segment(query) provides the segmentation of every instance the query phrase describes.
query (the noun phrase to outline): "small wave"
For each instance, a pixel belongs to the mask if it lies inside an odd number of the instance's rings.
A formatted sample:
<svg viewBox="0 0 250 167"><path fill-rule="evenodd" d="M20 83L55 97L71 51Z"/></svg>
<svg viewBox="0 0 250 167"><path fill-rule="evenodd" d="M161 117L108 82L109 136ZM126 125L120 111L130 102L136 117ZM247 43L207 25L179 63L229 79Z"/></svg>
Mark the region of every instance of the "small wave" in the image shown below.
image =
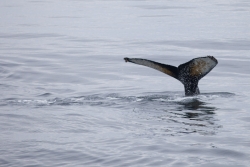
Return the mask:
<svg viewBox="0 0 250 167"><path fill-rule="evenodd" d="M197 96L186 97L181 94L175 93L170 93L170 96L166 93L152 94L141 96L121 96L115 93L111 94L96 94L84 96L71 97L67 98L61 98L57 97L49 99L47 98L53 95L50 93L45 93L38 96L37 95L37 99L22 99L12 98L4 99L0 101L0 105L33 105L38 106L61 105L90 105L111 106L124 105L129 103L133 104L152 103L170 104L172 103L185 104L192 103L198 101L205 102L219 98L228 98L233 96L236 94L224 92L217 92L215 93L204 93Z"/></svg>
<svg viewBox="0 0 250 167"><path fill-rule="evenodd" d="M231 97L236 95L234 93L224 92L214 92L210 93L203 93L197 96L203 96L201 95L207 96L211 96L222 97L226 98L224 97Z"/></svg>
<svg viewBox="0 0 250 167"><path fill-rule="evenodd" d="M45 93L43 94L37 96L39 97L47 97L53 95L50 93Z"/></svg>

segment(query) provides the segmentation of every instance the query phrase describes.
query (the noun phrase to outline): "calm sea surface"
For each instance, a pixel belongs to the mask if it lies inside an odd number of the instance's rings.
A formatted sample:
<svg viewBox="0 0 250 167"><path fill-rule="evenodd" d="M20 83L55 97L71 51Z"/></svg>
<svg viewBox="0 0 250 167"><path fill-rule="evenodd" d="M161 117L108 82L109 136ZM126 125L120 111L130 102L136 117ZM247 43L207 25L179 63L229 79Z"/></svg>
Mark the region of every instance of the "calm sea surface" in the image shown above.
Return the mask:
<svg viewBox="0 0 250 167"><path fill-rule="evenodd" d="M120 167L156 167L249 167L250 161L250 20L250 2L246 0L181 1L159 0L154 1L144 0L82 0L21 0L1 0L0 5L0 152L0 167L7 167L101 167L105 166ZM194 58L208 55L212 55L218 59L219 63L198 85L202 94L194 97L184 97L184 86L178 81L153 69L124 62L123 57L144 58L167 64L177 66Z"/></svg>

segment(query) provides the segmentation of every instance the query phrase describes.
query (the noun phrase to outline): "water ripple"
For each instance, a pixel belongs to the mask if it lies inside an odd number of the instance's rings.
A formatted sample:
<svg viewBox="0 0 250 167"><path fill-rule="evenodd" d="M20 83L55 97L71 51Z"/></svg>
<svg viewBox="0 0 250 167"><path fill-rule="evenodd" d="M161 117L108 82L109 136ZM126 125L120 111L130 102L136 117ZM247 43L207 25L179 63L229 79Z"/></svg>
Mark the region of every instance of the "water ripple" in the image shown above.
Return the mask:
<svg viewBox="0 0 250 167"><path fill-rule="evenodd" d="M56 97L51 99L45 98L54 95L50 93L45 93L38 96L40 99L25 99L9 98L1 100L0 103L2 105L35 105L39 106L56 105L80 105L103 106L116 106L122 104L131 104L135 105L148 104L173 105L171 104L183 106L188 109L198 109L205 105L207 101L209 101L218 98L229 98L235 94L225 92L211 93L205 93L197 96L191 97L186 97L174 92L169 93L175 95L166 95L158 94L160 95L155 94L144 96L121 96L115 93L109 94L96 94L92 95L82 96L63 98ZM43 99L39 97L45 97Z"/></svg>

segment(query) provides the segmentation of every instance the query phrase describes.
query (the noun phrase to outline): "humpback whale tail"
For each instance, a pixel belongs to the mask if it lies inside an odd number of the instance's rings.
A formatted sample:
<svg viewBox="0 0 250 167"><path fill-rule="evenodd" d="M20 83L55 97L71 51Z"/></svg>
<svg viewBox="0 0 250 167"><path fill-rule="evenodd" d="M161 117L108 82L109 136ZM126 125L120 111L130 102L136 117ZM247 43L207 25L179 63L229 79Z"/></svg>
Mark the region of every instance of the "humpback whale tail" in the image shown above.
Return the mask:
<svg viewBox="0 0 250 167"><path fill-rule="evenodd" d="M146 66L157 70L169 75L178 80L184 85L185 91L185 95L188 96L196 95L200 93L198 86L198 81L202 78L212 70L218 63L218 61L212 56L209 56L205 57L201 57L190 60L190 61L180 65L177 67L160 63L145 59L135 58L124 58L125 62L129 62L137 64Z"/></svg>

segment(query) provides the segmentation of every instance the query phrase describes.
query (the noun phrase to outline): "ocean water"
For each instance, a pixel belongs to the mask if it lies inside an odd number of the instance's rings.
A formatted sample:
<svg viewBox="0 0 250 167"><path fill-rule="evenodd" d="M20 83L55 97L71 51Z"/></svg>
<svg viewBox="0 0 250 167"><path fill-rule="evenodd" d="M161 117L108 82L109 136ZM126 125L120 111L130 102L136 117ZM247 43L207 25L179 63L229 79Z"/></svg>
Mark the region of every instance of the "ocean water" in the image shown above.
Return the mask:
<svg viewBox="0 0 250 167"><path fill-rule="evenodd" d="M18 1L0 1L0 131L0 167L74 167L79 166L100 167L104 166L121 167L155 166L174 167L248 167L250 162L250 18L250 2L245 0L194 1L132 0L127 1L123 0L59 0L28 0ZM184 86L178 81L153 69L124 62L123 57L142 58L176 66L197 57L208 55L216 57L219 63L199 84L201 94L193 97L184 97Z"/></svg>

